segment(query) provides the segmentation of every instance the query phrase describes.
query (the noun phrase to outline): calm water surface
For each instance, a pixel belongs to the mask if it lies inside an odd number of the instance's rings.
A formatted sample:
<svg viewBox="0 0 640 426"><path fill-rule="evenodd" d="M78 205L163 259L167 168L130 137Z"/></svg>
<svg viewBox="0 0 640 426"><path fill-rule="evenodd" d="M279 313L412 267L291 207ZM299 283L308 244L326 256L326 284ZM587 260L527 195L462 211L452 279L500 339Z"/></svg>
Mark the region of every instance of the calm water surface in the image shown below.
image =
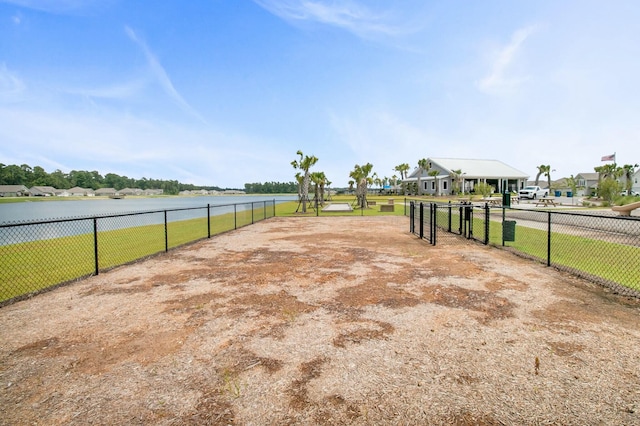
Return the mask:
<svg viewBox="0 0 640 426"><path fill-rule="evenodd" d="M97 198L88 198L84 200L63 201L27 202L0 204L0 223L17 222L100 216L104 215L144 211L167 210L183 208L191 208L231 204L276 200L276 203L298 199L296 195L276 196L209 196L187 197L137 198L112 199Z"/></svg>

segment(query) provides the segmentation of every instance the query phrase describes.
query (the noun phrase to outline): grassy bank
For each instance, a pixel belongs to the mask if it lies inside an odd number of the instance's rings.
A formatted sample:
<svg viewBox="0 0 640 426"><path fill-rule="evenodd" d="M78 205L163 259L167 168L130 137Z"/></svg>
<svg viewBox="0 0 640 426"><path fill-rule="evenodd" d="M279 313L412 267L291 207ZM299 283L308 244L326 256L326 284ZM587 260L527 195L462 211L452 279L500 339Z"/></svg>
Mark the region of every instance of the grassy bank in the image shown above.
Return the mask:
<svg viewBox="0 0 640 426"><path fill-rule="evenodd" d="M19 296L38 291L65 282L95 274L95 249L93 232L79 235L0 246L0 258L2 262L0 273L0 302ZM165 250L165 224L132 227L108 231L99 231L97 238L98 270L104 270L161 252ZM208 237L207 217L187 220L168 222L166 232L166 244L169 249ZM261 208L253 210L238 211L235 215L231 213L210 217L211 235L219 234L251 223L264 218L264 210Z"/></svg>

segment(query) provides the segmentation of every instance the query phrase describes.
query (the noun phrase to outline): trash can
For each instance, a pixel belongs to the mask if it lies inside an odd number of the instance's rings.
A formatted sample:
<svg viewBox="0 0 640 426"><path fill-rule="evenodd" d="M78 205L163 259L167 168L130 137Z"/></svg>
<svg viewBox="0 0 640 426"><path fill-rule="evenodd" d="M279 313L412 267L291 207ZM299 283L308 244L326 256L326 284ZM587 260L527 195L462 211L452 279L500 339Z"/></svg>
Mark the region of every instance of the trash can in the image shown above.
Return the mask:
<svg viewBox="0 0 640 426"><path fill-rule="evenodd" d="M504 221L503 222L503 241L515 241L515 229L516 221L506 220Z"/></svg>
<svg viewBox="0 0 640 426"><path fill-rule="evenodd" d="M561 191L557 190L555 190L555 195L556 197L560 197L561 195Z"/></svg>
<svg viewBox="0 0 640 426"><path fill-rule="evenodd" d="M573 198L573 194L572 191L567 191L567 197L571 198L572 196Z"/></svg>
<svg viewBox="0 0 640 426"><path fill-rule="evenodd" d="M510 207L511 203L511 194L507 192L502 194L502 203L503 207Z"/></svg>

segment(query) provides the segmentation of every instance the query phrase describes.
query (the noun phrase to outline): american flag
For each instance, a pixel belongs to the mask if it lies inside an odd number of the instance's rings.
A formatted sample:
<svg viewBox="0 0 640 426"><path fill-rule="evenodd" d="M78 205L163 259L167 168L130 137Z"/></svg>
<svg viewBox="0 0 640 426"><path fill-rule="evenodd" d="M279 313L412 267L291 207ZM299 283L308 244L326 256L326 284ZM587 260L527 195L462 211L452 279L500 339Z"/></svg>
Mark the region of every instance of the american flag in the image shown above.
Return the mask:
<svg viewBox="0 0 640 426"><path fill-rule="evenodd" d="M608 155L602 156L601 161L615 161L615 153L611 155Z"/></svg>

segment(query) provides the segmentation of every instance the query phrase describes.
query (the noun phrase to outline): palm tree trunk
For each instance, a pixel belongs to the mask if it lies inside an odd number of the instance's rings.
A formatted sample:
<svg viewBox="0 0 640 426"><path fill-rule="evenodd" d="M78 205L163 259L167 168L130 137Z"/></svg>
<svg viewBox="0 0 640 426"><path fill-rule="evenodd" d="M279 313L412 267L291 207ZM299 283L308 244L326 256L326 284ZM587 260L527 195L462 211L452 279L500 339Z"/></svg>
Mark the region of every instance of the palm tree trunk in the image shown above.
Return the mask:
<svg viewBox="0 0 640 426"><path fill-rule="evenodd" d="M302 212L305 213L307 212L307 206L309 187L310 175L308 171L306 171L304 177L302 187Z"/></svg>

